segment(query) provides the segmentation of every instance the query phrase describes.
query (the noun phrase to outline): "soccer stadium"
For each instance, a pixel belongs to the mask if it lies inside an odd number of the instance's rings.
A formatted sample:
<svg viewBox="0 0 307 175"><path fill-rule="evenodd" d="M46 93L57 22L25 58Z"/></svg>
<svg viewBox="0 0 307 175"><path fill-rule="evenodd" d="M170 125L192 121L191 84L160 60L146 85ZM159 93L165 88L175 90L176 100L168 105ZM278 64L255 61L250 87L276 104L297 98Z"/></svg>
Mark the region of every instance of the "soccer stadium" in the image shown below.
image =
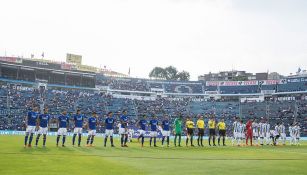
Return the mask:
<svg viewBox="0 0 307 175"><path fill-rule="evenodd" d="M178 169L185 167L182 171L193 171L196 175L202 166L214 167L214 163L221 163L230 169L238 163L253 162L255 167L264 165L273 167L259 168L259 172L266 173L266 168L279 167L273 171L289 174L288 170L281 170L280 166L285 163L297 168L292 173L303 174L302 165L306 164L306 141L305 143L307 116L307 75L275 80L223 81L174 81L108 77L102 73L88 72L70 69L69 63L50 63L50 60L44 61L38 61L13 57L0 57L1 83L1 118L0 122L1 142L9 144L1 144L2 170L5 174L33 173L43 171L49 163L55 170L49 174L56 174L61 172L76 173L91 171L95 172L106 171L106 174L142 174L151 173L151 166L164 169L161 174L172 174L170 167ZM143 126L138 127L138 122L144 119L150 121L156 120L157 124L161 125L165 119L172 123L181 116L183 124L189 118L196 123L201 114L206 127L200 143L195 128L194 147L186 140L188 132L183 130L181 143L175 147L173 131L169 138L164 140L163 128L155 128L157 140L151 143L151 127ZM40 108L38 112L44 114L43 108L49 109L46 113L50 118L46 147L42 137L37 146L35 144L37 136L33 135L33 148L29 149L23 148L22 143L28 123L24 123L30 112L35 108ZM260 125L264 121L272 126L265 133L275 131L276 126L282 125L281 131L284 136L277 139L275 144L273 138L275 133L260 139L261 126L252 126L253 131L257 138L252 138L255 147L248 147L245 142L245 137L234 139L233 126L238 117L245 122L256 119L255 124ZM94 111L97 115L97 135L94 143L96 147L87 147L91 141L86 128L87 119L79 126L85 129L79 133L81 138L74 136L76 124L73 119L78 109L81 116L92 116ZM216 140L209 147L208 142L209 130L207 125L212 117L217 121L225 120L226 130L226 144L217 135ZM56 147L56 138L58 129L57 120L64 110L71 117L68 128L66 148L60 148L63 140L57 141L61 144ZM122 122L123 110L129 115L128 126L128 148L121 148L120 128L116 126ZM114 132L114 148L109 144L104 146L107 130L105 121L109 112L113 112ZM28 162L20 161L20 157L37 161L38 166ZM144 144L142 146L138 138L143 135ZM75 147L71 146L72 138L76 141ZM121 161L128 162L125 166L119 165ZM180 161L187 162L177 166ZM172 125L166 131L172 131ZM60 166L56 161L63 161ZM19 168L26 163L27 167ZM150 146L158 145L158 149ZM87 170L88 165L93 169ZM39 131L32 131L38 135ZM166 144L161 144L162 139ZM190 169L190 166L198 169ZM80 145L77 146L77 139ZM248 172L243 169L241 172ZM25 143L25 147L30 146Z"/></svg>
<svg viewBox="0 0 307 175"><path fill-rule="evenodd" d="M150 1L78 2L71 1L41 4L32 0L28 2L3 2L4 11L0 13L0 20L13 26L3 27L0 37L0 65L0 175L19 174L70 174L126 174L130 175L155 174L186 174L238 174L306 174L307 156L307 104L306 37L307 26L297 22L306 22L307 13L306 2L297 0L294 5L289 1L265 1L253 2L225 0L183 1L154 2ZM203 27L193 24L202 24L202 20L212 25L198 35L200 43L211 41L209 35L214 35L219 42L217 49L214 41L204 48L190 44L195 36L185 36L192 28ZM297 27L297 45L294 50L290 44L286 47L270 37L277 39L283 34L291 36L288 43L293 42L292 31L287 33L286 28L276 35L275 29L285 24ZM18 22L24 24L25 20L33 31L15 31ZM150 37L148 31L166 31L166 35ZM32 53L33 47L45 47L48 52ZM231 57L233 47L238 47L242 55ZM107 28L108 34L96 34L96 28ZM161 48L169 44L171 39L176 47L176 51L170 51L173 47ZM22 42L23 37L27 36L33 34L33 41ZM253 22L270 26L263 29L253 26ZM258 49L257 53L246 48L251 43ZM176 59L161 56L176 52ZM46 28L43 34L36 28L41 25ZM233 37L241 24L239 38ZM260 36L267 41L257 45ZM218 50L210 55L201 51L211 52L208 50ZM182 51L186 51L191 58L186 58ZM63 37L75 32L73 38ZM157 51L160 58L152 58L151 54L156 56ZM279 70L272 73L265 68ZM111 27L118 25L118 20L124 26ZM177 29L181 33L173 37ZM15 9L17 14L8 13ZM42 41L41 36L46 37L46 41ZM200 59L193 49L197 49ZM251 27L248 31L242 26ZM132 38L122 37L131 34ZM227 19L233 19L230 25ZM267 34L254 36L262 32ZM25 6L32 10L24 10ZM243 43L235 43L241 39ZM63 55L57 59L58 53ZM98 24L101 18L103 24ZM273 46L267 46L271 41ZM116 49L109 49L110 45ZM296 73L289 73L290 69ZM226 35L221 34L227 30Z"/></svg>

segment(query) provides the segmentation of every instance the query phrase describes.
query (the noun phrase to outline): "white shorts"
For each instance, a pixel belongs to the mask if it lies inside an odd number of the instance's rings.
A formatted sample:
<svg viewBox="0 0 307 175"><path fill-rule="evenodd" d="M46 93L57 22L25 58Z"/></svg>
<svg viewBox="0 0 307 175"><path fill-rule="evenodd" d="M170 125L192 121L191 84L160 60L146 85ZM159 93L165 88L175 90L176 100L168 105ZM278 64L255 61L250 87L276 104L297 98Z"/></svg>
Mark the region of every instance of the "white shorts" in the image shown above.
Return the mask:
<svg viewBox="0 0 307 175"><path fill-rule="evenodd" d="M259 137L264 138L265 137L265 133L259 133Z"/></svg>
<svg viewBox="0 0 307 175"><path fill-rule="evenodd" d="M74 128L74 134L82 134L82 128L78 127Z"/></svg>
<svg viewBox="0 0 307 175"><path fill-rule="evenodd" d="M258 133L257 132L253 132L253 137L258 137Z"/></svg>
<svg viewBox="0 0 307 175"><path fill-rule="evenodd" d="M27 126L26 131L26 132L30 134L35 133L36 126Z"/></svg>
<svg viewBox="0 0 307 175"><path fill-rule="evenodd" d="M119 134L128 134L128 129L124 128L119 128Z"/></svg>
<svg viewBox="0 0 307 175"><path fill-rule="evenodd" d="M132 138L134 133L132 130L132 132L130 131L129 130L128 135L131 139Z"/></svg>
<svg viewBox="0 0 307 175"><path fill-rule="evenodd" d="M96 134L96 130L89 130L88 133L88 135L93 136L97 135Z"/></svg>
<svg viewBox="0 0 307 175"><path fill-rule="evenodd" d="M109 130L110 129L106 129L105 132L105 136L113 136L113 129Z"/></svg>
<svg viewBox="0 0 307 175"><path fill-rule="evenodd" d="M170 136L170 131L168 131L162 130L162 136L166 137Z"/></svg>
<svg viewBox="0 0 307 175"><path fill-rule="evenodd" d="M281 133L281 137L282 139L286 139L286 134L285 133Z"/></svg>
<svg viewBox="0 0 307 175"><path fill-rule="evenodd" d="M150 137L157 137L158 134L157 131L151 131L150 133Z"/></svg>
<svg viewBox="0 0 307 175"><path fill-rule="evenodd" d="M38 134L41 134L46 135L48 131L48 127L40 127L38 131Z"/></svg>
<svg viewBox="0 0 307 175"><path fill-rule="evenodd" d="M66 136L67 134L67 128L59 128L57 134L57 135L61 135Z"/></svg>
<svg viewBox="0 0 307 175"><path fill-rule="evenodd" d="M238 133L237 132L233 132L233 137L236 138L238 137Z"/></svg>
<svg viewBox="0 0 307 175"><path fill-rule="evenodd" d="M268 138L270 138L271 134L270 136L270 133L266 133L265 137ZM274 136L276 135L275 133Z"/></svg>
<svg viewBox="0 0 307 175"><path fill-rule="evenodd" d="M145 134L145 130L139 130L139 134L144 136Z"/></svg>

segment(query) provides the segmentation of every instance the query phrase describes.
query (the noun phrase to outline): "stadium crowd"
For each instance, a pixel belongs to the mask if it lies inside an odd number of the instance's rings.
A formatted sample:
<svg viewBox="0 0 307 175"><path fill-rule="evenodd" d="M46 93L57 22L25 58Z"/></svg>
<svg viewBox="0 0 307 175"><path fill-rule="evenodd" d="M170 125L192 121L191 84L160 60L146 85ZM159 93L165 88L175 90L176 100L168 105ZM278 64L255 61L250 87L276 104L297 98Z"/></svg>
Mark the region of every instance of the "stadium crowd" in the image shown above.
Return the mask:
<svg viewBox="0 0 307 175"><path fill-rule="evenodd" d="M123 98L116 98L111 95L92 90L62 88L56 87L50 87L47 89L38 89L25 85L7 84L1 81L0 97L1 95L1 111L0 130L24 130L24 120L26 112L34 105L40 105L42 110L44 106L48 108L51 115L51 119L56 119L65 108L70 116L79 108L85 115L90 115L93 111L97 112L99 121L103 121L106 117L106 114L110 111L114 112L114 118L118 121L121 111L126 109L131 119L129 125L134 126L140 116L146 115L150 117L155 115L160 123L165 115L170 116L171 123L180 114L184 116L184 120L189 116L195 123L199 114L203 115L206 123L211 116L215 115L217 120L224 119L227 126L231 126L234 117L239 116L241 107L242 119L246 120L252 118L259 118L269 116L270 123L274 124L280 121L284 122L288 125L293 122L295 111L297 114L297 120L301 125L303 129L302 135L305 135L307 115L306 114L307 104L306 100L290 101L277 101L279 100L260 102L245 102L241 103L229 100L210 100L196 99L191 97L179 98L164 98L160 97L155 100L142 100ZM102 132L106 129L99 125L96 132ZM227 135L231 135L231 127L227 127Z"/></svg>
<svg viewBox="0 0 307 175"><path fill-rule="evenodd" d="M207 85L203 82L199 81L195 82L165 81L158 81L142 79L132 78L117 78L117 79L105 77L101 75L97 75L96 80L96 84L102 86L107 86L111 89L119 90L138 91L150 92L153 89L161 89L167 93L190 93L194 94L203 93L206 91L218 91L222 94L244 94L259 93L263 90L273 90L277 92L286 92L303 91L307 90L307 83L305 80L301 82L291 82L279 84L273 84L265 85L261 84L255 85L250 85L228 86L225 85L221 86Z"/></svg>

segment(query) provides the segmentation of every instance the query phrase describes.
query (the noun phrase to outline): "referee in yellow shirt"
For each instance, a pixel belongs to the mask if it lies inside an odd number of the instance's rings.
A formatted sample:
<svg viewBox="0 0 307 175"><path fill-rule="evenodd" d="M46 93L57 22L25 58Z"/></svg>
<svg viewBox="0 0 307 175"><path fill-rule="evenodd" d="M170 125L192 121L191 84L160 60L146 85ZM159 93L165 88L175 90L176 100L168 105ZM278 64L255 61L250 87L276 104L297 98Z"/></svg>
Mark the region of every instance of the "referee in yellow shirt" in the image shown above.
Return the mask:
<svg viewBox="0 0 307 175"><path fill-rule="evenodd" d="M209 146L211 146L211 139L212 137L213 145L213 146L217 146L215 144L215 128L216 126L214 118L215 117L211 117L208 122L209 132L209 137L208 142L209 140Z"/></svg>
<svg viewBox="0 0 307 175"><path fill-rule="evenodd" d="M220 147L220 139L222 136L223 142L223 146L227 146L225 144L226 128L226 125L224 121L224 119L220 119L222 120L217 124L218 132L219 130L218 144Z"/></svg>
<svg viewBox="0 0 307 175"><path fill-rule="evenodd" d="M188 117L186 123L187 133L186 142L186 146L188 146L188 142L190 137L190 142L192 147L194 147L193 142L193 135L194 127L194 123L191 119L191 117Z"/></svg>
<svg viewBox="0 0 307 175"><path fill-rule="evenodd" d="M205 123L203 119L203 116L199 115L199 117L197 121L198 135L198 140L197 138L198 146L202 146L203 148L203 139L204 133Z"/></svg>

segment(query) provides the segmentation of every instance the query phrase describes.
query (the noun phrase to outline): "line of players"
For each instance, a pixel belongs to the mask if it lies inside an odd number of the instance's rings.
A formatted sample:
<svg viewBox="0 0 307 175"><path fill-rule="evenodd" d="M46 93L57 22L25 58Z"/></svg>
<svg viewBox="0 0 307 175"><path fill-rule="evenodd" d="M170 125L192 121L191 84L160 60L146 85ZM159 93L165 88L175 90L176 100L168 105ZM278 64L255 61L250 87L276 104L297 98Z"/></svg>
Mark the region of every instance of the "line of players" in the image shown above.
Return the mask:
<svg viewBox="0 0 307 175"><path fill-rule="evenodd" d="M236 118L232 126L233 136L232 141L232 145L237 145L239 146L243 145L242 140L246 139L245 145L248 145L248 138L250 141L250 145L253 145L253 139L256 145L279 145L278 140L281 140L282 145L286 145L286 128L283 122L278 123L277 122L274 128L272 130L271 127L267 120L263 119L262 117L259 123L258 123L256 119L252 120L250 120L245 124L244 125L243 121L238 118ZM295 122L297 123L293 123L289 126L290 144L291 145L299 145L300 135L300 129L299 123Z"/></svg>
<svg viewBox="0 0 307 175"><path fill-rule="evenodd" d="M102 124L99 123L96 112L93 112L91 117L89 117L85 126L84 127L84 122L87 117L80 113L82 112L78 109L75 115L72 116L72 120L74 121L74 128L72 141L72 145L75 146L76 137L78 136L78 145L80 148L81 143L83 128L87 128L88 132L88 136L86 146L93 146L94 139L96 134L96 127L99 125L104 125L106 129L105 133L104 145L105 147L109 136L110 138L111 146L114 147L113 140L113 131L115 120L113 117L113 113L111 112L108 113L104 123ZM31 145L35 131L37 130L37 135L35 145L36 147L42 134L43 136L43 147L47 146L46 145L46 139L47 133L49 129L49 124L50 116L47 108L45 108L43 114L39 114L38 107L34 107L32 111L28 112L26 119L27 126L25 134L24 147L31 147ZM69 127L70 118L67 114L66 110L63 110L62 114L57 118L57 124L58 128L56 142L56 146L59 146L60 139L62 135L62 147L65 147L66 138ZM123 111L120 120L121 125L119 129L119 133L121 136L121 147L127 147L128 132L128 122L127 111Z"/></svg>
<svg viewBox="0 0 307 175"><path fill-rule="evenodd" d="M74 128L72 141L72 145L75 146L76 137L78 136L78 146L81 146L82 132L85 127L88 131L88 136L86 144L88 146L93 146L94 139L96 134L96 128L98 125L105 126L105 132L104 145L105 147L109 136L110 138L111 146L114 147L113 136L115 122L112 111L108 113L104 123L98 123L97 115L94 111L91 117L89 117L85 126L83 126L86 116L81 114L81 110L77 110L76 114L70 118L67 114L66 110L63 110L62 114L57 119L57 124L58 128L56 142L56 146L59 146L60 139L62 136L62 147L65 147L66 138L70 120L73 120L74 124ZM26 119L27 126L26 129L24 143L24 147L30 147L35 133L37 131L35 146L37 146L41 136L43 136L43 147L46 147L46 140L47 132L50 130L49 125L50 116L46 107L43 111L43 114L39 114L39 107L34 107L32 111L28 112ZM136 126L140 128L138 140L141 140L141 145L144 146L145 133L148 126L150 127L150 146L157 146L156 141L159 129L162 131L162 146L166 142L168 147L170 143L171 128L168 116L165 117L160 126L156 116L155 116L148 122L145 115L143 118L136 123ZM122 147L127 147L128 137L129 132L127 111L125 109L120 117L119 128L119 132ZM178 146L181 146L182 126L182 116L179 116L175 121L173 126L174 128L175 139L174 140L175 146L177 146L177 137L178 139ZM197 122L198 130L198 146L203 146L203 140L205 125L202 116L200 116ZM186 129L187 135L186 146L190 138L191 146L194 146L193 143L194 121L193 123L190 117L186 122ZM223 121L223 134L223 143L225 146L225 123ZM215 125L214 121L210 119L208 126ZM216 130L211 128L210 130L210 134L215 135L211 130ZM213 142L215 147L215 137Z"/></svg>
<svg viewBox="0 0 307 175"><path fill-rule="evenodd" d="M239 146L246 135L246 146L247 144L247 140L250 136L251 146L253 138L258 145L258 140L260 140L260 145L263 145L265 140L267 144L277 144L277 139L281 137L284 145L286 137L284 124L278 124L275 126L275 130L270 130L270 125L262 119L260 123L257 123L255 119L253 122L249 121L245 124L237 118L233 125L233 134L232 145L236 142ZM111 146L114 147L113 136L115 122L112 111L108 113L104 123L99 123L95 111L88 119L87 125L83 126L86 116L81 114L81 110L77 110L76 114L72 118L74 122L74 129L72 141L72 145L75 146L76 137L78 136L78 146L82 145L81 144L82 133L83 127L88 129L88 136L86 146L93 146L94 139L96 134L96 128L98 125L105 126L105 132L104 145L105 147L109 136L110 138ZM29 111L27 118L27 126L24 146L32 147L31 145L35 131L38 130L35 145L36 147L42 134L43 136L43 146L46 146L46 136L48 131L50 116L47 108L45 108L43 114L39 114L38 107L34 107L33 111ZM138 141L140 141L142 146L144 146L145 133L148 125L150 128L150 146L157 146L156 141L158 134L158 130L161 130L162 136L162 147L166 141L168 147L170 143L171 128L168 116L165 116L160 126L156 116L155 116L148 122L145 115L136 124L139 129L139 134ZM226 125L223 119L216 125L213 117L212 116L208 122L209 134L209 144L211 147L211 139L215 147L215 129L219 129L218 146L222 137L223 145L225 147ZM62 135L62 146L65 147L66 136L69 125L70 118L65 110L64 110L57 120L58 129L56 143L57 147L59 144L60 138ZM122 147L127 147L128 137L129 132L127 111L125 109L120 117L119 128L119 133ZM178 139L178 146L181 146L182 124L182 116L175 119L173 126L174 140L174 145L177 146L177 137ZM186 138L186 147L189 141L193 147L194 123L190 117L188 117L185 124ZM197 125L198 132L198 136L197 140L198 146L203 146L203 140L205 125L202 115L198 115ZM291 144L299 144L299 139L300 129L298 123L289 128L291 138L290 141Z"/></svg>
<svg viewBox="0 0 307 175"><path fill-rule="evenodd" d="M34 136L35 131L37 130L37 135L35 145L36 147L42 134L43 136L43 147L47 146L46 145L46 138L48 130L50 130L49 125L50 116L47 108L45 108L43 114L39 114L38 107L34 107L32 111L28 112L26 119L27 126L26 129L26 133L24 143L24 147L30 147ZM97 115L94 111L88 119L87 125L85 127L88 131L87 146L93 146L94 139L96 134L96 128L98 125L105 126L105 132L104 145L105 147L109 136L110 138L111 146L114 147L113 136L115 121L113 117L113 113L111 112L108 113L104 123L99 123L97 119ZM58 131L57 132L56 146L59 146L60 139L62 135L62 147L65 147L67 132L69 128L69 124L70 118L65 110L64 110L57 120ZM83 124L86 116L82 115L80 110L77 110L76 114L72 118L74 122L74 128L72 141L72 145L75 146L76 137L78 136L78 144L79 148L81 145L82 134L84 125ZM127 112L125 109L120 117L119 130L119 134L121 137L121 147L127 147L128 137L129 132L128 125L128 119ZM150 146L154 139L154 146L156 146L156 141L158 125L158 121L156 117L154 117L149 124L151 128L151 133ZM147 121L144 119L138 122L139 127L144 130L140 132L140 138L142 138L142 146L144 142L144 136L147 124ZM170 133L168 120L163 122L163 129L164 127L163 135L167 136L167 142L169 146L169 139Z"/></svg>

